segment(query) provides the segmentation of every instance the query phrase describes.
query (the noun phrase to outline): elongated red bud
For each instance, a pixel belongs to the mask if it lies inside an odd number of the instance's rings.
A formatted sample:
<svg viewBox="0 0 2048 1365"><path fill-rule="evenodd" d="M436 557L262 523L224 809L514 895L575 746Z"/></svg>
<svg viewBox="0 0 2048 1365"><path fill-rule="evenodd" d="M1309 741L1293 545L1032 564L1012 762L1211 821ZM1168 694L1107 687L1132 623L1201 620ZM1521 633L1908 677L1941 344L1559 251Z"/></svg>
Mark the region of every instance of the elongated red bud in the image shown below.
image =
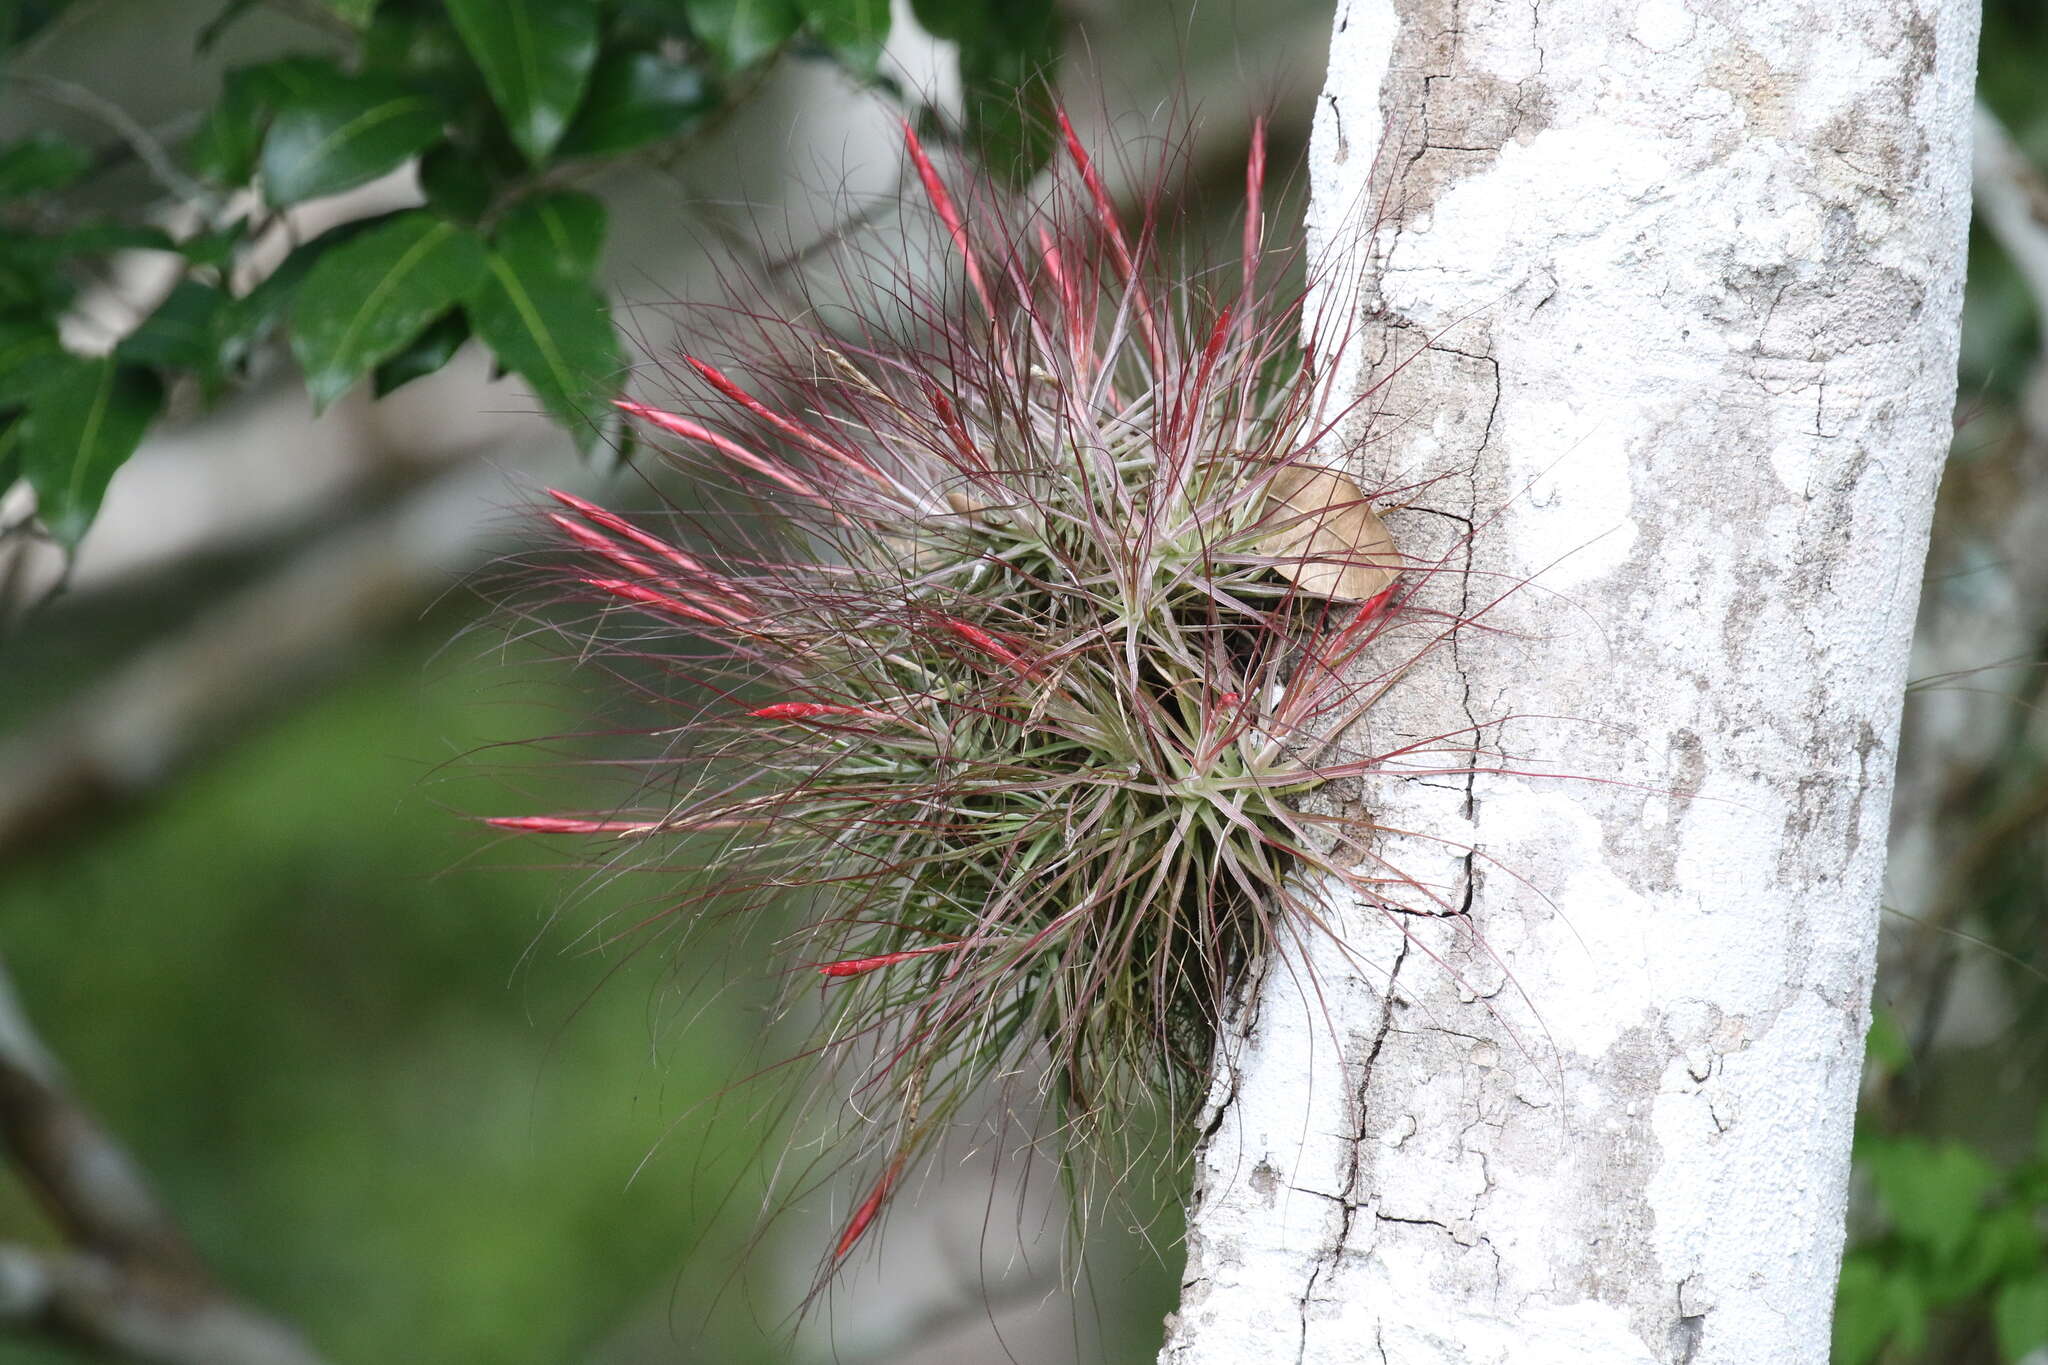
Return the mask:
<svg viewBox="0 0 2048 1365"><path fill-rule="evenodd" d="M784 702L771 704L747 712L748 716L771 720L809 720L830 717L854 717L882 721L891 721L898 718L883 711L853 706L799 702Z"/></svg>
<svg viewBox="0 0 2048 1365"><path fill-rule="evenodd" d="M993 634L970 623L951 618L943 618L943 623L949 631L978 649L1027 674L1031 671L1031 666L1025 658Z"/></svg>
<svg viewBox="0 0 2048 1365"><path fill-rule="evenodd" d="M820 964L817 969L823 975L838 978L852 977L928 954L953 950L963 946L965 941L961 940L872 956Z"/></svg>
<svg viewBox="0 0 2048 1365"><path fill-rule="evenodd" d="M494 827L521 832L540 833L594 834L599 833L634 834L654 832L662 828L661 823L640 820L602 819L567 816L509 816L487 818L484 823Z"/></svg>
<svg viewBox="0 0 2048 1365"><path fill-rule="evenodd" d="M881 1176L872 1191L852 1215L835 1248L833 1260L841 1260L860 1239L879 1212L901 1171L904 1158L898 1157Z"/></svg>

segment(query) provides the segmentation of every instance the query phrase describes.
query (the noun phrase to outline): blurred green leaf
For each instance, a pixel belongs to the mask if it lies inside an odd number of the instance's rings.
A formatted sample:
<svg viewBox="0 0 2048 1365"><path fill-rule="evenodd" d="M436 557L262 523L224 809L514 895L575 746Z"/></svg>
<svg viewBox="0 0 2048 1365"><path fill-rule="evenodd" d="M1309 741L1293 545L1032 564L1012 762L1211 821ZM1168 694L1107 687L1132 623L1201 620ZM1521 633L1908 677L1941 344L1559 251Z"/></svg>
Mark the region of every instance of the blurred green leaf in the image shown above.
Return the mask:
<svg viewBox="0 0 2048 1365"><path fill-rule="evenodd" d="M181 280L143 323L121 341L116 353L122 361L168 370L189 370L211 388L219 379L223 371L221 323L228 300L223 290L189 278Z"/></svg>
<svg viewBox="0 0 2048 1365"><path fill-rule="evenodd" d="M379 398L408 383L436 372L447 364L470 336L469 322L460 309L454 309L439 318L393 356L377 365L373 372L373 394Z"/></svg>
<svg viewBox="0 0 2048 1365"><path fill-rule="evenodd" d="M1980 1223L1984 1198L1997 1184L1997 1172L1977 1154L1953 1141L1934 1146L1916 1139L1900 1139L1869 1148L1867 1163L1877 1190L1900 1237L1926 1245L1939 1261L1952 1261Z"/></svg>
<svg viewBox="0 0 2048 1365"><path fill-rule="evenodd" d="M49 246L51 260L123 250L146 250L177 252L178 245L165 230L147 225L106 223L81 225L45 239Z"/></svg>
<svg viewBox="0 0 2048 1365"><path fill-rule="evenodd" d="M37 494L39 518L59 542L74 549L92 524L110 478L134 451L162 404L162 386L155 376L143 368L118 364L113 358L81 359L73 357L46 375L33 391L22 451L23 473Z"/></svg>
<svg viewBox="0 0 2048 1365"><path fill-rule="evenodd" d="M280 101L263 141L260 160L266 196L273 205L284 206L351 188L391 171L441 138L447 115L438 100L387 78L362 76L294 91Z"/></svg>
<svg viewBox="0 0 2048 1365"><path fill-rule="evenodd" d="M1053 0L913 0L912 8L920 24L933 36L957 42L968 142L990 172L1017 185L1028 181L1050 158L1054 145L1054 95L1052 83L1062 53L1062 28Z"/></svg>
<svg viewBox="0 0 2048 1365"><path fill-rule="evenodd" d="M15 318L0 318L0 406L13 406L27 401L35 385L67 358L54 325L46 321Z"/></svg>
<svg viewBox="0 0 2048 1365"><path fill-rule="evenodd" d="M617 394L622 357L605 298L589 283L561 273L559 259L524 244L492 251L485 283L465 303L475 333L492 349L500 363L526 380L551 414L569 430L579 450L588 453L617 422L609 401Z"/></svg>
<svg viewBox="0 0 2048 1365"><path fill-rule="evenodd" d="M340 224L290 252L269 275L232 302L222 321L223 365L228 369L241 369L287 314L300 287L313 268L327 253L400 215L395 212Z"/></svg>
<svg viewBox="0 0 2048 1365"><path fill-rule="evenodd" d="M25 416L18 412L0 413L0 493L6 493L21 475L21 440L25 425Z"/></svg>
<svg viewBox="0 0 2048 1365"><path fill-rule="evenodd" d="M235 250L240 246L250 226L249 219L240 218L220 229L197 233L175 244L176 250L195 266L225 270L232 261Z"/></svg>
<svg viewBox="0 0 2048 1365"><path fill-rule="evenodd" d="M16 198L28 194L48 192L72 183L90 169L92 158L86 150L53 133L41 132L0 145L0 199Z"/></svg>
<svg viewBox="0 0 2048 1365"><path fill-rule="evenodd" d="M53 267L59 258L52 239L29 234L0 231L0 314L28 314L43 318L54 318L68 306L74 291L70 281Z"/></svg>
<svg viewBox="0 0 2048 1365"><path fill-rule="evenodd" d="M510 258L572 278L585 279L595 271L605 238L608 217L602 203L589 194L572 191L557 191L524 200L508 213L492 236L495 247Z"/></svg>
<svg viewBox="0 0 2048 1365"><path fill-rule="evenodd" d="M598 19L594 0L447 0L449 12L485 79L515 143L535 167L544 164L569 125L588 81L598 51Z"/></svg>
<svg viewBox="0 0 2048 1365"><path fill-rule="evenodd" d="M683 0L683 7L694 32L727 71L747 68L773 53L796 32L803 19L796 0Z"/></svg>
<svg viewBox="0 0 2048 1365"><path fill-rule="evenodd" d="M431 149L422 159L419 169L420 185L429 205L448 217L473 225L488 210L495 193L495 179L471 150L444 143Z"/></svg>
<svg viewBox="0 0 2048 1365"><path fill-rule="evenodd" d="M866 74L874 72L890 30L890 10L888 0L799 0L804 19L813 33L849 66Z"/></svg>
<svg viewBox="0 0 2048 1365"><path fill-rule="evenodd" d="M2038 1276L2009 1283L2002 1288L1994 1303L1993 1315L2001 1358L2011 1365L2035 1350L2048 1345L2048 1276Z"/></svg>
<svg viewBox="0 0 2048 1365"><path fill-rule="evenodd" d="M408 212L321 257L299 287L292 309L292 343L317 412L342 394L375 365L397 353L434 320L477 286L484 273L484 248L472 232L428 211Z"/></svg>
<svg viewBox="0 0 2048 1365"><path fill-rule="evenodd" d="M1865 1365L1874 1360L1890 1336L1893 1325L1892 1305L1883 1268L1870 1258L1854 1254L1846 1257L1839 1277L1833 1325L1833 1347L1830 1365Z"/></svg>
<svg viewBox="0 0 2048 1365"><path fill-rule="evenodd" d="M186 160L197 175L221 185L243 185L253 176L264 136L278 103L295 95L303 97L319 87L340 87L346 79L330 61L309 57L290 57L229 71L223 81L221 93L186 146Z"/></svg>
<svg viewBox="0 0 2048 1365"><path fill-rule="evenodd" d="M670 61L654 51L608 51L599 61L587 100L557 149L563 157L612 155L680 134L718 104L719 94L713 82L694 64Z"/></svg>
<svg viewBox="0 0 2048 1365"><path fill-rule="evenodd" d="M351 25L360 29L370 24L382 0L323 0L329 9Z"/></svg>

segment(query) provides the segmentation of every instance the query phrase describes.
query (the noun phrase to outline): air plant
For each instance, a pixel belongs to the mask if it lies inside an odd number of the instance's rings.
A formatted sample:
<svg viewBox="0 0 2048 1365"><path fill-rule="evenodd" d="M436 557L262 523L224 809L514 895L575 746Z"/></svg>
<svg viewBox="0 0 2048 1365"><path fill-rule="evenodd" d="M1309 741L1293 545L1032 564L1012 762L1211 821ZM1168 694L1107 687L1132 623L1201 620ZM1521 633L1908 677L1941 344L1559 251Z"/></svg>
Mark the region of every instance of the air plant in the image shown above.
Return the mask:
<svg viewBox="0 0 2048 1365"><path fill-rule="evenodd" d="M560 491L551 514L572 567L550 570L550 589L602 608L581 653L642 659L655 637L672 721L634 807L493 819L506 830L659 842L695 869L675 916L793 904L803 920L781 946L825 999L814 1055L837 1060L831 1097L860 1116L856 1155L870 1171L825 1263L827 1275L869 1232L913 1161L992 1083L1030 1083L1070 1154L1146 1105L1190 1121L1209 1089L1219 1024L1254 963L1323 927L1332 892L1390 907L1406 881L1374 860L1366 818L1302 803L1321 786L1371 770L1344 741L1392 678L1358 660L1402 610L1403 562L1348 468L1355 452L1317 382L1306 286L1281 282L1263 224L1264 129L1254 128L1237 268L1193 271L1166 259L1155 202L1128 231L1088 150L1061 114L1062 159L1035 197L950 184L907 125L907 158L957 279L942 288L910 253L852 257L853 302L833 311L733 304L717 317L730 356L683 355L682 393L669 405L620 404L726 512L632 519Z"/></svg>

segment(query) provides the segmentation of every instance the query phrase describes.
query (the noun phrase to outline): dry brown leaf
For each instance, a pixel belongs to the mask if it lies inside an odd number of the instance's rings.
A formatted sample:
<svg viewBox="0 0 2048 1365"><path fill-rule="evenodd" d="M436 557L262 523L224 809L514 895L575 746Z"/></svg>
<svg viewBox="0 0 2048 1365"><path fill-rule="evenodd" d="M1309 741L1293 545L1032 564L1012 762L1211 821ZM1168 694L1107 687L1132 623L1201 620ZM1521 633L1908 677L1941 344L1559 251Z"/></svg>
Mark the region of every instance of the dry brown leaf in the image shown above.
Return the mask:
<svg viewBox="0 0 2048 1365"><path fill-rule="evenodd" d="M1304 593L1346 601L1367 601L1392 586L1400 571L1400 555L1388 531L1357 485L1345 475L1322 467L1296 464L1283 467L1273 475L1266 518L1275 528L1259 543L1261 551L1287 562L1274 566Z"/></svg>

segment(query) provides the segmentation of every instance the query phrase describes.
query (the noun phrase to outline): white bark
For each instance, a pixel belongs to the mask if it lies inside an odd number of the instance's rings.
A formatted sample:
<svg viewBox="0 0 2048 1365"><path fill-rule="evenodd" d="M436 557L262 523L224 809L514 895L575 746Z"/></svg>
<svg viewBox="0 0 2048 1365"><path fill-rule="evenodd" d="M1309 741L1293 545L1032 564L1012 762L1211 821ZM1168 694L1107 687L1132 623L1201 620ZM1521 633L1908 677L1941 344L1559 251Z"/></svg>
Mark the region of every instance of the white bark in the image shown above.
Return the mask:
<svg viewBox="0 0 2048 1365"><path fill-rule="evenodd" d="M1362 472L1382 485L1436 479L1393 523L1409 554L1460 571L1429 578L1424 602L1465 614L1507 592L1496 611L1424 660L1378 711L1365 753L1477 723L1506 768L1590 777L1378 778L1360 794L1396 864L1470 902L1470 922L1353 912L1342 928L1353 954L1313 949L1322 995L1306 1004L1295 972L1270 970L1217 1091L1214 1133L1200 1157L1184 1299L1162 1359L1181 1365L1362 1361L1394 1365L1825 1362L1841 1242L1849 1143L1870 991L1895 737L1934 492L1950 435L1968 186L1975 0L1351 0L1340 7L1314 149L1312 229L1342 278L1366 281L1354 323L1367 376L1410 362L1380 394Z"/></svg>

